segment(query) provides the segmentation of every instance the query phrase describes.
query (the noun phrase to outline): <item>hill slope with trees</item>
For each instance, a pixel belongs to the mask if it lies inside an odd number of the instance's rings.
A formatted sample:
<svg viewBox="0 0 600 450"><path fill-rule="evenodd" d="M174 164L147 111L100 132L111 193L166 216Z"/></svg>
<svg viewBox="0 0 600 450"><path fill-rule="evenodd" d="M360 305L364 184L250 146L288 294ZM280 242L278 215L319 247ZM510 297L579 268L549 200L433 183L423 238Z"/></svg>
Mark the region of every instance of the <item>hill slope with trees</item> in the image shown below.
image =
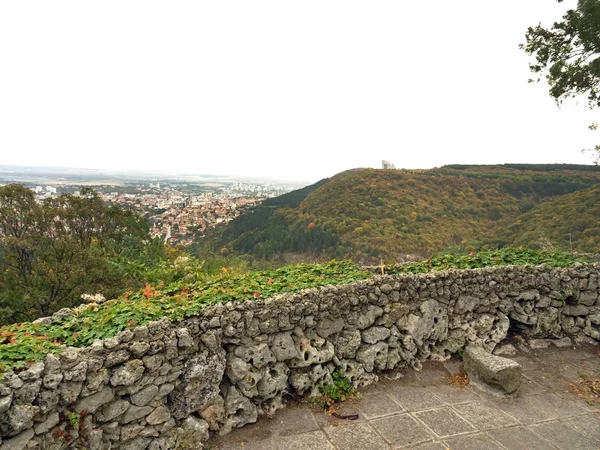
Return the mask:
<svg viewBox="0 0 600 450"><path fill-rule="evenodd" d="M590 188L562 196L552 198L536 206L530 211L518 217L516 221L502 233L500 233L498 241L500 245L517 245L536 249L587 252L600 252L600 223L598 219L600 215L600 186L595 186Z"/></svg>
<svg viewBox="0 0 600 450"><path fill-rule="evenodd" d="M349 257L365 263L380 260L398 260L410 255L427 256L447 249L474 250L488 245L501 245L505 242L520 245L516 236L526 238L526 234L511 235L505 231L518 222L519 218L549 200L588 189L600 183L600 169L594 166L558 165L506 165L502 166L450 166L429 170L390 170L360 169L344 172L314 185L305 191L287 194L292 201L274 199L233 221L219 234L212 237L213 246L224 253L249 254L262 259L277 259L284 255L310 253L339 258ZM599 251L600 245L588 239L582 246L593 245L585 251ZM575 196L576 201L589 201L586 196Z"/></svg>

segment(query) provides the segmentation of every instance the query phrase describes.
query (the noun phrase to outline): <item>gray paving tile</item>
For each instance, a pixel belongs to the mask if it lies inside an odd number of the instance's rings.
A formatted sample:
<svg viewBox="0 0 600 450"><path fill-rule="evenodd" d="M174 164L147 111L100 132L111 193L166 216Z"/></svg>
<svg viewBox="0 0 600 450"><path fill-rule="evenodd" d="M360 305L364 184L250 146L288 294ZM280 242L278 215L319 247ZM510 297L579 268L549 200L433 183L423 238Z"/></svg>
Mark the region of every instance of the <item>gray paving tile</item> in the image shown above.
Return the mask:
<svg viewBox="0 0 600 450"><path fill-rule="evenodd" d="M440 442L429 442L431 443L427 443L418 445L410 448L413 450L447 450L448 448L446 445ZM404 447L395 447L394 450L402 448L406 448Z"/></svg>
<svg viewBox="0 0 600 450"><path fill-rule="evenodd" d="M224 436L214 435L209 441L210 445L221 450L239 449L243 445L246 450L249 448L252 450L256 449L267 448L266 442L270 440L274 436L274 432L268 426L272 419L261 419L256 423L252 424L248 424L243 427L235 429L230 433Z"/></svg>
<svg viewBox="0 0 600 450"><path fill-rule="evenodd" d="M453 410L449 407L423 411L414 413L415 418L416 417L428 426L435 434L441 438L475 431L477 430L462 418Z"/></svg>
<svg viewBox="0 0 600 450"><path fill-rule="evenodd" d="M562 422L579 432L580 432L591 438L596 439L600 441L600 414L590 414L584 416L573 418L563 420Z"/></svg>
<svg viewBox="0 0 600 450"><path fill-rule="evenodd" d="M406 383L410 383L421 386L439 385L447 383L448 379L450 375L449 371L445 368L443 363L434 361L427 361L423 363L423 369L420 371L411 370L406 373L403 381Z"/></svg>
<svg viewBox="0 0 600 450"><path fill-rule="evenodd" d="M534 381L530 379L523 376L521 385L516 393L520 396L527 395L535 395L544 393L549 391L546 388Z"/></svg>
<svg viewBox="0 0 600 450"><path fill-rule="evenodd" d="M277 411L273 418L269 420L261 420L261 425L272 431L273 435L285 436L290 435L320 430L311 409L301 405L294 405Z"/></svg>
<svg viewBox="0 0 600 450"><path fill-rule="evenodd" d="M499 400L489 402L492 407L496 407L507 413L516 419L521 423L528 424L554 419L555 417L554 412L550 409L542 407L539 398L535 396L525 396L515 398Z"/></svg>
<svg viewBox="0 0 600 450"><path fill-rule="evenodd" d="M524 372L532 370L539 370L541 367L538 362L537 362L530 357L526 356L518 356L509 358L517 362L521 365Z"/></svg>
<svg viewBox="0 0 600 450"><path fill-rule="evenodd" d="M385 393L378 392L364 397L357 403L357 407L361 413L365 416L366 419L371 419L388 415L404 412L405 410L402 406Z"/></svg>
<svg viewBox="0 0 600 450"><path fill-rule="evenodd" d="M391 396L395 399L405 408L409 411L416 411L435 407L444 405L444 402L440 399L428 388L413 386L396 386L398 387L391 388L389 392Z"/></svg>
<svg viewBox="0 0 600 450"><path fill-rule="evenodd" d="M375 431L368 423L358 423L354 424L341 426L330 426L325 428L325 431L329 437L332 444L339 450L361 450L388 449L390 448L386 443Z"/></svg>
<svg viewBox="0 0 600 450"><path fill-rule="evenodd" d="M548 440L554 445L563 450L588 450L598 448L598 441L588 437L569 426L561 422L548 422L529 426L529 429Z"/></svg>
<svg viewBox="0 0 600 450"><path fill-rule="evenodd" d="M432 393L442 400L444 402L451 405L463 403L476 401L480 399L480 397L470 390L466 388L455 387L447 385L443 385L441 386L435 386L430 388Z"/></svg>
<svg viewBox="0 0 600 450"><path fill-rule="evenodd" d="M341 416L348 415L353 415L357 414L360 418L356 421L349 422L347 419L340 419L330 414L319 409L312 409L311 411L315 420L320 428L331 426L346 425L350 423L362 422L366 421L365 417L358 409L357 402L351 401L352 402L347 401L336 407L335 412Z"/></svg>
<svg viewBox="0 0 600 450"><path fill-rule="evenodd" d="M291 436L283 436L273 439L271 445L273 445L273 449L280 450L286 450L290 449L299 450L335 450L335 448L329 441L326 435L321 431L313 431L313 432L298 434Z"/></svg>
<svg viewBox="0 0 600 450"><path fill-rule="evenodd" d="M445 439L446 446L453 450L502 450L505 448L484 434L478 434L474 435L464 436Z"/></svg>
<svg viewBox="0 0 600 450"><path fill-rule="evenodd" d="M486 434L490 436L509 450L540 450L557 449L551 443L524 427L511 427L488 431Z"/></svg>
<svg viewBox="0 0 600 450"><path fill-rule="evenodd" d="M492 404L482 403L474 403L458 405L453 406L453 409L459 413L458 414L480 430L485 430L509 426L516 425L519 423L515 419L498 408L494 408Z"/></svg>
<svg viewBox="0 0 600 450"><path fill-rule="evenodd" d="M568 383L563 378L558 376L554 373L550 373L542 371L537 370L533 370L524 373L523 377L533 381L537 383L545 388L550 391L564 390L568 387Z"/></svg>
<svg viewBox="0 0 600 450"><path fill-rule="evenodd" d="M252 440L248 441L242 440L233 440L227 439L223 441L215 441L212 439L208 441L206 448L222 450L279 450L271 439L261 440Z"/></svg>
<svg viewBox="0 0 600 450"><path fill-rule="evenodd" d="M555 418L565 418L582 415L587 413L587 411L579 406L574 402L568 399L549 393L544 395L531 397L537 407L545 410Z"/></svg>
<svg viewBox="0 0 600 450"><path fill-rule="evenodd" d="M395 446L395 448L401 448L428 441L434 440L435 436L428 431L425 427L408 414L401 414L382 418L370 421L370 423L383 437L387 442Z"/></svg>
<svg viewBox="0 0 600 450"><path fill-rule="evenodd" d="M559 396L572 402L581 408L589 412L594 413L600 413L600 401L598 401L591 403L583 399L578 397L572 392L566 392L562 393L558 393Z"/></svg>

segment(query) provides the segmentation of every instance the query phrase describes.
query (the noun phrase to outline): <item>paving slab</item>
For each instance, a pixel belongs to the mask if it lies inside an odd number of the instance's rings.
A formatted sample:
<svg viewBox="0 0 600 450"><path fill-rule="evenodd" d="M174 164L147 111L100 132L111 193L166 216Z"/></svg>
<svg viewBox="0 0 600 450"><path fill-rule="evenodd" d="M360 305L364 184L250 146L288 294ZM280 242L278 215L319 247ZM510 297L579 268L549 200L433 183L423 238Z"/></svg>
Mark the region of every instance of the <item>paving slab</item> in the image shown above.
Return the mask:
<svg viewBox="0 0 600 450"><path fill-rule="evenodd" d="M294 406L277 411L276 415L270 420L266 421L270 430L272 430L274 434L281 436L293 435L296 434L319 430L319 427L315 419L314 415L310 409L293 405Z"/></svg>
<svg viewBox="0 0 600 450"><path fill-rule="evenodd" d="M399 403L386 393L377 392L373 394L364 396L357 404L358 410L363 414L366 419L372 419L398 413L404 412L405 410Z"/></svg>
<svg viewBox="0 0 600 450"><path fill-rule="evenodd" d="M478 434L474 435L464 436L445 439L446 446L453 450L504 450L504 447L492 440L489 436L482 434Z"/></svg>
<svg viewBox="0 0 600 450"><path fill-rule="evenodd" d="M313 413L313 417L320 428L323 429L328 426L340 426L347 425L350 421L343 419L341 419L333 415L329 412L325 412L321 409L314 407L307 407ZM365 416L360 412L357 406L358 402L353 400L354 401L347 401L339 405L335 406L334 412L340 416L353 415L358 415L358 419L352 423L361 422L365 422L366 420Z"/></svg>
<svg viewBox="0 0 600 450"><path fill-rule="evenodd" d="M553 410L544 407L543 396L525 396L515 398L492 401L489 402L495 407L498 408L516 419L523 424L530 424L550 420L556 418Z"/></svg>
<svg viewBox="0 0 600 450"><path fill-rule="evenodd" d="M530 450L539 450L558 449L548 441L525 427L509 427L486 432L486 434L509 450L521 450L525 449Z"/></svg>
<svg viewBox="0 0 600 450"><path fill-rule="evenodd" d="M239 449L242 445L245 450L261 449L260 445L266 446L266 442L270 440L274 435L273 431L269 427L270 419L264 419L256 423L247 425L243 427L235 429L230 433L224 436L215 435L211 438L210 443L213 447L223 450Z"/></svg>
<svg viewBox="0 0 600 450"><path fill-rule="evenodd" d="M517 357L513 357L509 358L519 363L522 367L522 369L524 373L528 371L535 370L539 370L541 367L539 363L530 357L528 356L515 356Z"/></svg>
<svg viewBox="0 0 600 450"><path fill-rule="evenodd" d="M332 444L339 450L362 450L389 449L389 446L385 442L368 423L356 423L358 424L335 426L330 426L325 428L325 432L329 437Z"/></svg>
<svg viewBox="0 0 600 450"><path fill-rule="evenodd" d="M587 450L599 448L600 442L597 440L588 437L569 426L561 422L547 422L542 424L532 425L528 428L535 433L551 441L556 446L562 450Z"/></svg>
<svg viewBox="0 0 600 450"><path fill-rule="evenodd" d="M530 395L535 395L542 394L549 391L547 388L528 378L525 373L522 379L521 385L517 391L517 396Z"/></svg>
<svg viewBox="0 0 600 450"><path fill-rule="evenodd" d="M371 421L371 424L387 442L397 448L403 448L428 441L432 441L437 438L421 424L408 414L402 414L378 419Z"/></svg>
<svg viewBox="0 0 600 450"><path fill-rule="evenodd" d="M274 450L336 450L323 431L316 431L312 432L300 434L292 436L281 436L273 439L270 445L272 445Z"/></svg>
<svg viewBox="0 0 600 450"><path fill-rule="evenodd" d="M589 437L600 441L600 414L590 414L584 416L562 420L564 421L561 421L575 430Z"/></svg>
<svg viewBox="0 0 600 450"><path fill-rule="evenodd" d="M432 443L428 443L417 445L410 448L413 450L448 450L448 446L440 442L430 442ZM405 447L396 447L399 449Z"/></svg>
<svg viewBox="0 0 600 450"><path fill-rule="evenodd" d="M539 401L553 413L556 418L566 418L576 416L580 416L589 412L580 406L571 398L567 398L552 394L554 393L541 396L534 397Z"/></svg>
<svg viewBox="0 0 600 450"><path fill-rule="evenodd" d="M592 406L577 397L569 384L579 380L579 371L600 370L598 349L555 349L550 348L525 353L520 349L516 359L528 369L524 374L523 382L515 397L502 399L472 390L471 386L459 387L449 385L449 376L461 370L461 359L454 358L444 363L426 363L421 373L408 370L405 377L391 379L381 376L379 383L360 391L363 395L363 399L348 401L335 407L339 415L358 414L359 418L355 421L341 419L325 413L307 400L279 411L270 419L262 418L255 424L248 425L225 436L213 436L209 442L209 448L217 450L384 450L412 448L424 450L495 449L600 449L600 410L600 402Z"/></svg>
<svg viewBox="0 0 600 450"><path fill-rule="evenodd" d="M418 418L421 421L439 437L442 438L475 431L475 428L461 417L453 410L449 407L429 410L414 413L414 416Z"/></svg>
<svg viewBox="0 0 600 450"><path fill-rule="evenodd" d="M416 411L446 405L443 401L432 392L431 388L429 388L414 386L402 385L390 388L389 393L395 399L405 408L409 411Z"/></svg>
<svg viewBox="0 0 600 450"><path fill-rule="evenodd" d="M497 408L485 403L478 402L468 404L456 405L452 407L456 412L479 430L485 430L510 426L517 425L518 423L516 419Z"/></svg>
<svg viewBox="0 0 600 450"><path fill-rule="evenodd" d="M447 385L440 385L438 386L432 386L429 388L432 393L446 404L451 405L472 402L480 400L480 396L476 394L468 388L464 388Z"/></svg>
<svg viewBox="0 0 600 450"><path fill-rule="evenodd" d="M524 376L528 379L533 381L542 386L549 391L554 391L563 389L564 387L568 385L567 381L563 378L557 375L556 372L548 372L540 370L533 370L525 373Z"/></svg>
<svg viewBox="0 0 600 450"><path fill-rule="evenodd" d="M446 384L450 375L449 371L446 368L444 363L433 361L427 361L423 363L423 368L419 371L411 370L407 371L403 379L405 384L411 384L417 386L429 386L433 385Z"/></svg>

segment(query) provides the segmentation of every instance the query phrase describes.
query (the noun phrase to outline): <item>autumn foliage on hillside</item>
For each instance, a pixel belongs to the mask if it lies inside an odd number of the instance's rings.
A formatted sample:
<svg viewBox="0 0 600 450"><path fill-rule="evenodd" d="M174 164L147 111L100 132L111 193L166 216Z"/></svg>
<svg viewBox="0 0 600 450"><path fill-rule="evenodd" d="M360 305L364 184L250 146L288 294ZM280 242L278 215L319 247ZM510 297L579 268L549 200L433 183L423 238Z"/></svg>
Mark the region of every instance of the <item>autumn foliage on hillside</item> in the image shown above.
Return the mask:
<svg viewBox="0 0 600 450"><path fill-rule="evenodd" d="M532 221L535 216L525 214L547 201L588 189L600 183L600 171L591 166L509 165L505 166L451 166L430 170L391 170L359 169L338 174L311 191L302 193L304 198L300 203L298 194L291 203L280 202L275 206L264 206L232 222L218 239L219 247L232 252L251 254L260 258L271 258L284 253L320 252L328 257L349 257L362 262L375 262L382 258L386 260L401 260L408 254L425 256L449 249L461 251L512 245L532 244L532 239L513 226L521 220ZM588 251L600 251L600 244L589 236L595 224L588 214L582 214L579 229L570 234L580 240L576 248ZM556 240L556 248L566 250L564 238ZM558 228L570 227L571 219L567 219ZM573 196L576 201L590 200L587 196Z"/></svg>

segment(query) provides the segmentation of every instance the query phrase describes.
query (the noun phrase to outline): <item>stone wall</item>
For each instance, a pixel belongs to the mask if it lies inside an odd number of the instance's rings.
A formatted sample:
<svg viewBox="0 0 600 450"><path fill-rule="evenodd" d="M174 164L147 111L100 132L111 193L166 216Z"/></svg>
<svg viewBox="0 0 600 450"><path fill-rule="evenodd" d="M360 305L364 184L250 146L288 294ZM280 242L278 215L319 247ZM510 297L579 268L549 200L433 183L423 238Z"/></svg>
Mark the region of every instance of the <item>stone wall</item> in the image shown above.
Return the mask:
<svg viewBox="0 0 600 450"><path fill-rule="evenodd" d="M153 449L200 448L211 432L226 433L281 408L283 395L316 395L319 385L331 382L333 370L349 378L356 387L377 381L379 372L407 366L418 370L426 358L442 360L473 342L491 351L512 329L534 338L571 336L577 342L600 340L599 264L560 269L545 267L511 267L442 272L424 275L380 276L350 285L309 290L276 298L210 306L199 315L176 324L165 320L129 330L84 349L66 348L58 358L50 355L20 373L6 373L0 381L0 450L31 448L52 449Z"/></svg>

